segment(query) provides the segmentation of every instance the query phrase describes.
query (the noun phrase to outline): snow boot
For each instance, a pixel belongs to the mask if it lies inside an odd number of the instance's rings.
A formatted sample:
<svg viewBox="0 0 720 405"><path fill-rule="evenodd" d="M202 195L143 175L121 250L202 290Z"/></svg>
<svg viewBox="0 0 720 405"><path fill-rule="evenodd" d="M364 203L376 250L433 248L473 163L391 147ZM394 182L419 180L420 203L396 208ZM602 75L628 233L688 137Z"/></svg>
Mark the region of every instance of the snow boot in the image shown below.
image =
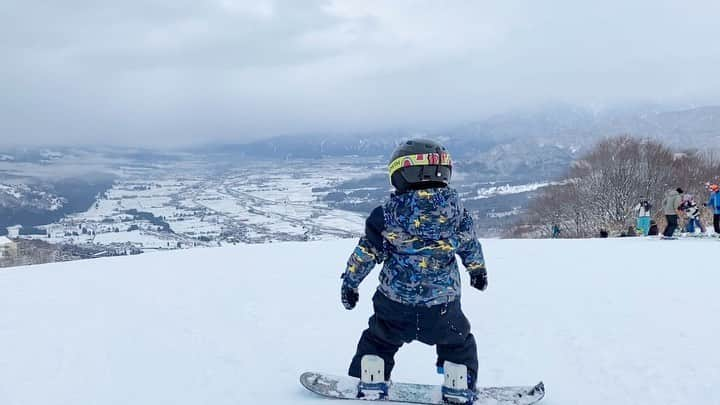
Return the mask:
<svg viewBox="0 0 720 405"><path fill-rule="evenodd" d="M469 376L467 372L467 366L453 363L446 360L443 367L445 380L442 386L442 397L444 402L448 404L472 404L477 398L476 392L471 388L473 382L469 380Z"/></svg>
<svg viewBox="0 0 720 405"><path fill-rule="evenodd" d="M378 399L382 399L386 398L388 394L389 382L385 380L384 361L382 358L376 355L364 355L361 359L361 377L358 386L358 398Z"/></svg>

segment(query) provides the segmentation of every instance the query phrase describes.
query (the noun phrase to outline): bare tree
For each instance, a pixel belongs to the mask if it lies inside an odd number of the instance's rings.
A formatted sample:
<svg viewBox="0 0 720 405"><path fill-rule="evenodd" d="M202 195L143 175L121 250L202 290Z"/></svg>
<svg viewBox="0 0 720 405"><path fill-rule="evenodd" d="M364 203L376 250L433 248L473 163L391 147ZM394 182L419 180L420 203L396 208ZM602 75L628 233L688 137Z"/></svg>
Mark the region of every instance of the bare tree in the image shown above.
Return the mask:
<svg viewBox="0 0 720 405"><path fill-rule="evenodd" d="M635 224L635 208L640 201L647 200L654 204L656 221L662 217L661 203L666 190L681 187L698 196L700 200L705 197L704 190L705 182L715 179L720 175L720 166L715 156L694 151L675 152L658 142L626 136L603 139L585 156L571 166L564 182L560 185L546 188L542 194L531 203L522 230L516 229L513 235L547 236L553 223L562 229L561 235L567 237L588 237L598 235L600 228L616 234Z"/></svg>

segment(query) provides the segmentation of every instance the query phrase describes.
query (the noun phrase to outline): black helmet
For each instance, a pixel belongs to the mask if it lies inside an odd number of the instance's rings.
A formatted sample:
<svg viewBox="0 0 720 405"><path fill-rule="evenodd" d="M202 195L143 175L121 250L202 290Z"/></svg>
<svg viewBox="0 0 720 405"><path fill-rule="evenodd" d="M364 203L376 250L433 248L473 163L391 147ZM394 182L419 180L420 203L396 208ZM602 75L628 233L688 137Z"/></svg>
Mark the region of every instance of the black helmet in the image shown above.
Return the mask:
<svg viewBox="0 0 720 405"><path fill-rule="evenodd" d="M391 184L400 192L411 190L444 187L449 183L452 172L452 164L450 156L446 148L442 145L434 141L422 139L412 139L404 142L397 147L393 153L388 167Z"/></svg>

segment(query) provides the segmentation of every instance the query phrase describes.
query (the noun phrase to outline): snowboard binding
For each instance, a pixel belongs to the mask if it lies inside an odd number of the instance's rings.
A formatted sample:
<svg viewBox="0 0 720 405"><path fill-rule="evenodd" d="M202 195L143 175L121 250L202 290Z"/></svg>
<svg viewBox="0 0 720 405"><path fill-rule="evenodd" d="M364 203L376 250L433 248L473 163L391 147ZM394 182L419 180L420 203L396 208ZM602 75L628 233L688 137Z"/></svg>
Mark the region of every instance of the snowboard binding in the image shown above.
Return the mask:
<svg viewBox="0 0 720 405"><path fill-rule="evenodd" d="M377 399L385 399L388 395L389 381L385 381L384 361L381 357L374 355L364 355L361 360L361 378L358 384L358 398Z"/></svg>
<svg viewBox="0 0 720 405"><path fill-rule="evenodd" d="M445 361L443 367L444 375L445 379L441 389L443 401L447 404L456 404L471 405L477 398L477 393L469 387L469 378L466 365L461 365L453 363L449 361Z"/></svg>

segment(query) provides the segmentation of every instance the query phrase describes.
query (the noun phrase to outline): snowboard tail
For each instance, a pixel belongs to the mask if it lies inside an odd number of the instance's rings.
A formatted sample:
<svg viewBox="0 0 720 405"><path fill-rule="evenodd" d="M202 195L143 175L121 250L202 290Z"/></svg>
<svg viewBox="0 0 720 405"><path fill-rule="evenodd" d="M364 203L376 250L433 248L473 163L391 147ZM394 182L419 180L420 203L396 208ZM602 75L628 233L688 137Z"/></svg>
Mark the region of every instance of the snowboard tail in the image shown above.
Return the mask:
<svg viewBox="0 0 720 405"><path fill-rule="evenodd" d="M300 376L300 383L309 390L321 396L338 399L373 400L430 405L444 405L440 385L415 384L409 383L394 382L389 386L387 397L380 399L368 398L358 398L358 385L359 379L347 376L336 376L322 373L306 372ZM477 405L529 405L534 404L541 400L545 394L544 383L540 382L534 386L496 387L481 387L477 389L478 399L473 403Z"/></svg>

